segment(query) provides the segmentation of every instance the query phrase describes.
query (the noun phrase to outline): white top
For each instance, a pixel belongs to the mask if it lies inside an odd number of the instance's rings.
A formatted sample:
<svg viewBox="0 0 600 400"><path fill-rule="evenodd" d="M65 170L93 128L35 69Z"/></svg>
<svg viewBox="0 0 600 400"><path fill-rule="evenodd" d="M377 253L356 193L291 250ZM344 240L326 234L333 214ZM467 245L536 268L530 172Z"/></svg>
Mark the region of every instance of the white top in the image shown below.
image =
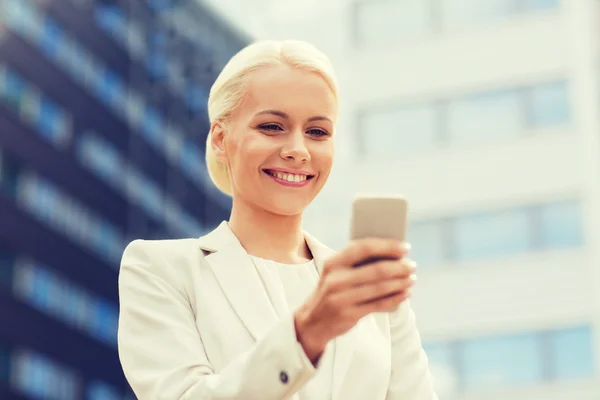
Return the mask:
<svg viewBox="0 0 600 400"><path fill-rule="evenodd" d="M319 279L319 275L314 260L301 264L283 264L253 256L251 256L253 262L276 312L280 320L296 311L306 300L316 287ZM333 349L328 346L319 361L316 374L298 391L300 400L330 400L332 396L331 389L333 369ZM272 299L279 297L274 294L283 292L288 304L275 304Z"/></svg>

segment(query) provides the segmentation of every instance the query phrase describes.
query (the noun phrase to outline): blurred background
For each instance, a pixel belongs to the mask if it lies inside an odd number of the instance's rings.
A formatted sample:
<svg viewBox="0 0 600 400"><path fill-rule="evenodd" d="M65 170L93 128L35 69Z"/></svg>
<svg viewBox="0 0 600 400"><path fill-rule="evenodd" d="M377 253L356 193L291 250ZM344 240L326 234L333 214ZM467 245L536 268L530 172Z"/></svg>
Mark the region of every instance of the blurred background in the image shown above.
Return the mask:
<svg viewBox="0 0 600 400"><path fill-rule="evenodd" d="M356 192L402 192L410 201L409 240L421 271L413 305L441 400L600 400L600 234L600 1L594 0L0 0L0 399L119 400L135 399L122 374L116 351L118 300L116 283L121 253L129 240L200 236L228 217L231 201L212 186L204 166L204 143L209 126L206 111L207 92L222 67L233 54L255 39L301 39L311 41L330 56L339 75L343 109L336 139L336 164L328 185L306 214L306 229L338 250L347 242L351 200Z"/></svg>

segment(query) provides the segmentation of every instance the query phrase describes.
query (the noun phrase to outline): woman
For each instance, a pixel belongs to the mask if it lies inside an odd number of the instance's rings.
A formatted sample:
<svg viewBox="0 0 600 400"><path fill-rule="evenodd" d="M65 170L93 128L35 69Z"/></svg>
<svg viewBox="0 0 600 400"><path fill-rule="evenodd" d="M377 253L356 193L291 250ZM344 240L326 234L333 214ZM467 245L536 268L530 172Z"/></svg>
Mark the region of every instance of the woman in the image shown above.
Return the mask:
<svg viewBox="0 0 600 400"><path fill-rule="evenodd" d="M412 311L407 303L414 280L415 263L404 257L409 249L405 244L379 239L359 240L337 254L301 229L302 213L320 191L329 176L334 156L334 133L338 110L338 92L329 59L309 44L292 41L278 42L269 41L252 44L231 58L212 87L208 103L211 126L205 155L210 175L219 189L233 197L230 220L199 239L132 242L124 252L119 280L120 299L119 356L127 379L139 399L189 399L208 400L241 399L436 400ZM379 261L360 268L351 267L367 257L386 257L396 261Z"/></svg>

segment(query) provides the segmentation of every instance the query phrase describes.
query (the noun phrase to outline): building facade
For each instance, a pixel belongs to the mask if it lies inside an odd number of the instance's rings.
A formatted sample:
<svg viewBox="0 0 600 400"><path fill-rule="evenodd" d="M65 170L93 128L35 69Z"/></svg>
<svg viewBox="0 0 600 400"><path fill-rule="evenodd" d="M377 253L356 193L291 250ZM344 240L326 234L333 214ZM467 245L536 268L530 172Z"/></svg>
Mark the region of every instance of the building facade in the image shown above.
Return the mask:
<svg viewBox="0 0 600 400"><path fill-rule="evenodd" d="M275 5L268 16L252 15L257 37L308 39L331 56L340 78L342 117L337 131L337 161L329 184L307 214L306 228L334 247L341 248L347 241L351 199L355 192L405 193L410 203L409 241L413 244L412 256L419 264L419 280L412 303L442 399L588 400L600 398L600 319L600 191L599 2L595 0L333 0L322 5L308 1L289 12ZM234 17L234 8L221 1L222 9ZM240 25L249 18L247 9Z"/></svg>
<svg viewBox="0 0 600 400"><path fill-rule="evenodd" d="M116 332L118 316L117 280L120 257L127 243L136 238L196 237L211 229L229 215L230 199L217 191L209 180L204 164L204 144L209 127L205 106L210 86L227 59L246 44L248 39L195 1L1 0L0 11L0 399L83 399L106 400L134 398L123 376L116 352Z"/></svg>

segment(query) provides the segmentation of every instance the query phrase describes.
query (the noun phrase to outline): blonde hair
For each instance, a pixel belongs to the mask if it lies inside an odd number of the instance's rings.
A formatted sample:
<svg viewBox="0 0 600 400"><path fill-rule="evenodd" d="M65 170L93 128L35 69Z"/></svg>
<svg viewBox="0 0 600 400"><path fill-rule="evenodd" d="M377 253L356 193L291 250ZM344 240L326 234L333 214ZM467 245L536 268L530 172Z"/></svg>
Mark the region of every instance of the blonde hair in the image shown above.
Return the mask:
<svg viewBox="0 0 600 400"><path fill-rule="evenodd" d="M287 41L259 41L249 45L234 55L222 70L211 88L208 101L208 114L211 126L216 121L226 122L231 118L237 108L243 101L249 76L253 72L265 67L280 65L286 65L309 72L314 72L321 76L331 89L337 103L338 100L338 88L333 68L327 56L312 45L302 41ZM206 162L209 175L213 182L220 191L231 196L232 192L228 166L217 159L214 153L211 143L211 135L209 131L206 144Z"/></svg>

